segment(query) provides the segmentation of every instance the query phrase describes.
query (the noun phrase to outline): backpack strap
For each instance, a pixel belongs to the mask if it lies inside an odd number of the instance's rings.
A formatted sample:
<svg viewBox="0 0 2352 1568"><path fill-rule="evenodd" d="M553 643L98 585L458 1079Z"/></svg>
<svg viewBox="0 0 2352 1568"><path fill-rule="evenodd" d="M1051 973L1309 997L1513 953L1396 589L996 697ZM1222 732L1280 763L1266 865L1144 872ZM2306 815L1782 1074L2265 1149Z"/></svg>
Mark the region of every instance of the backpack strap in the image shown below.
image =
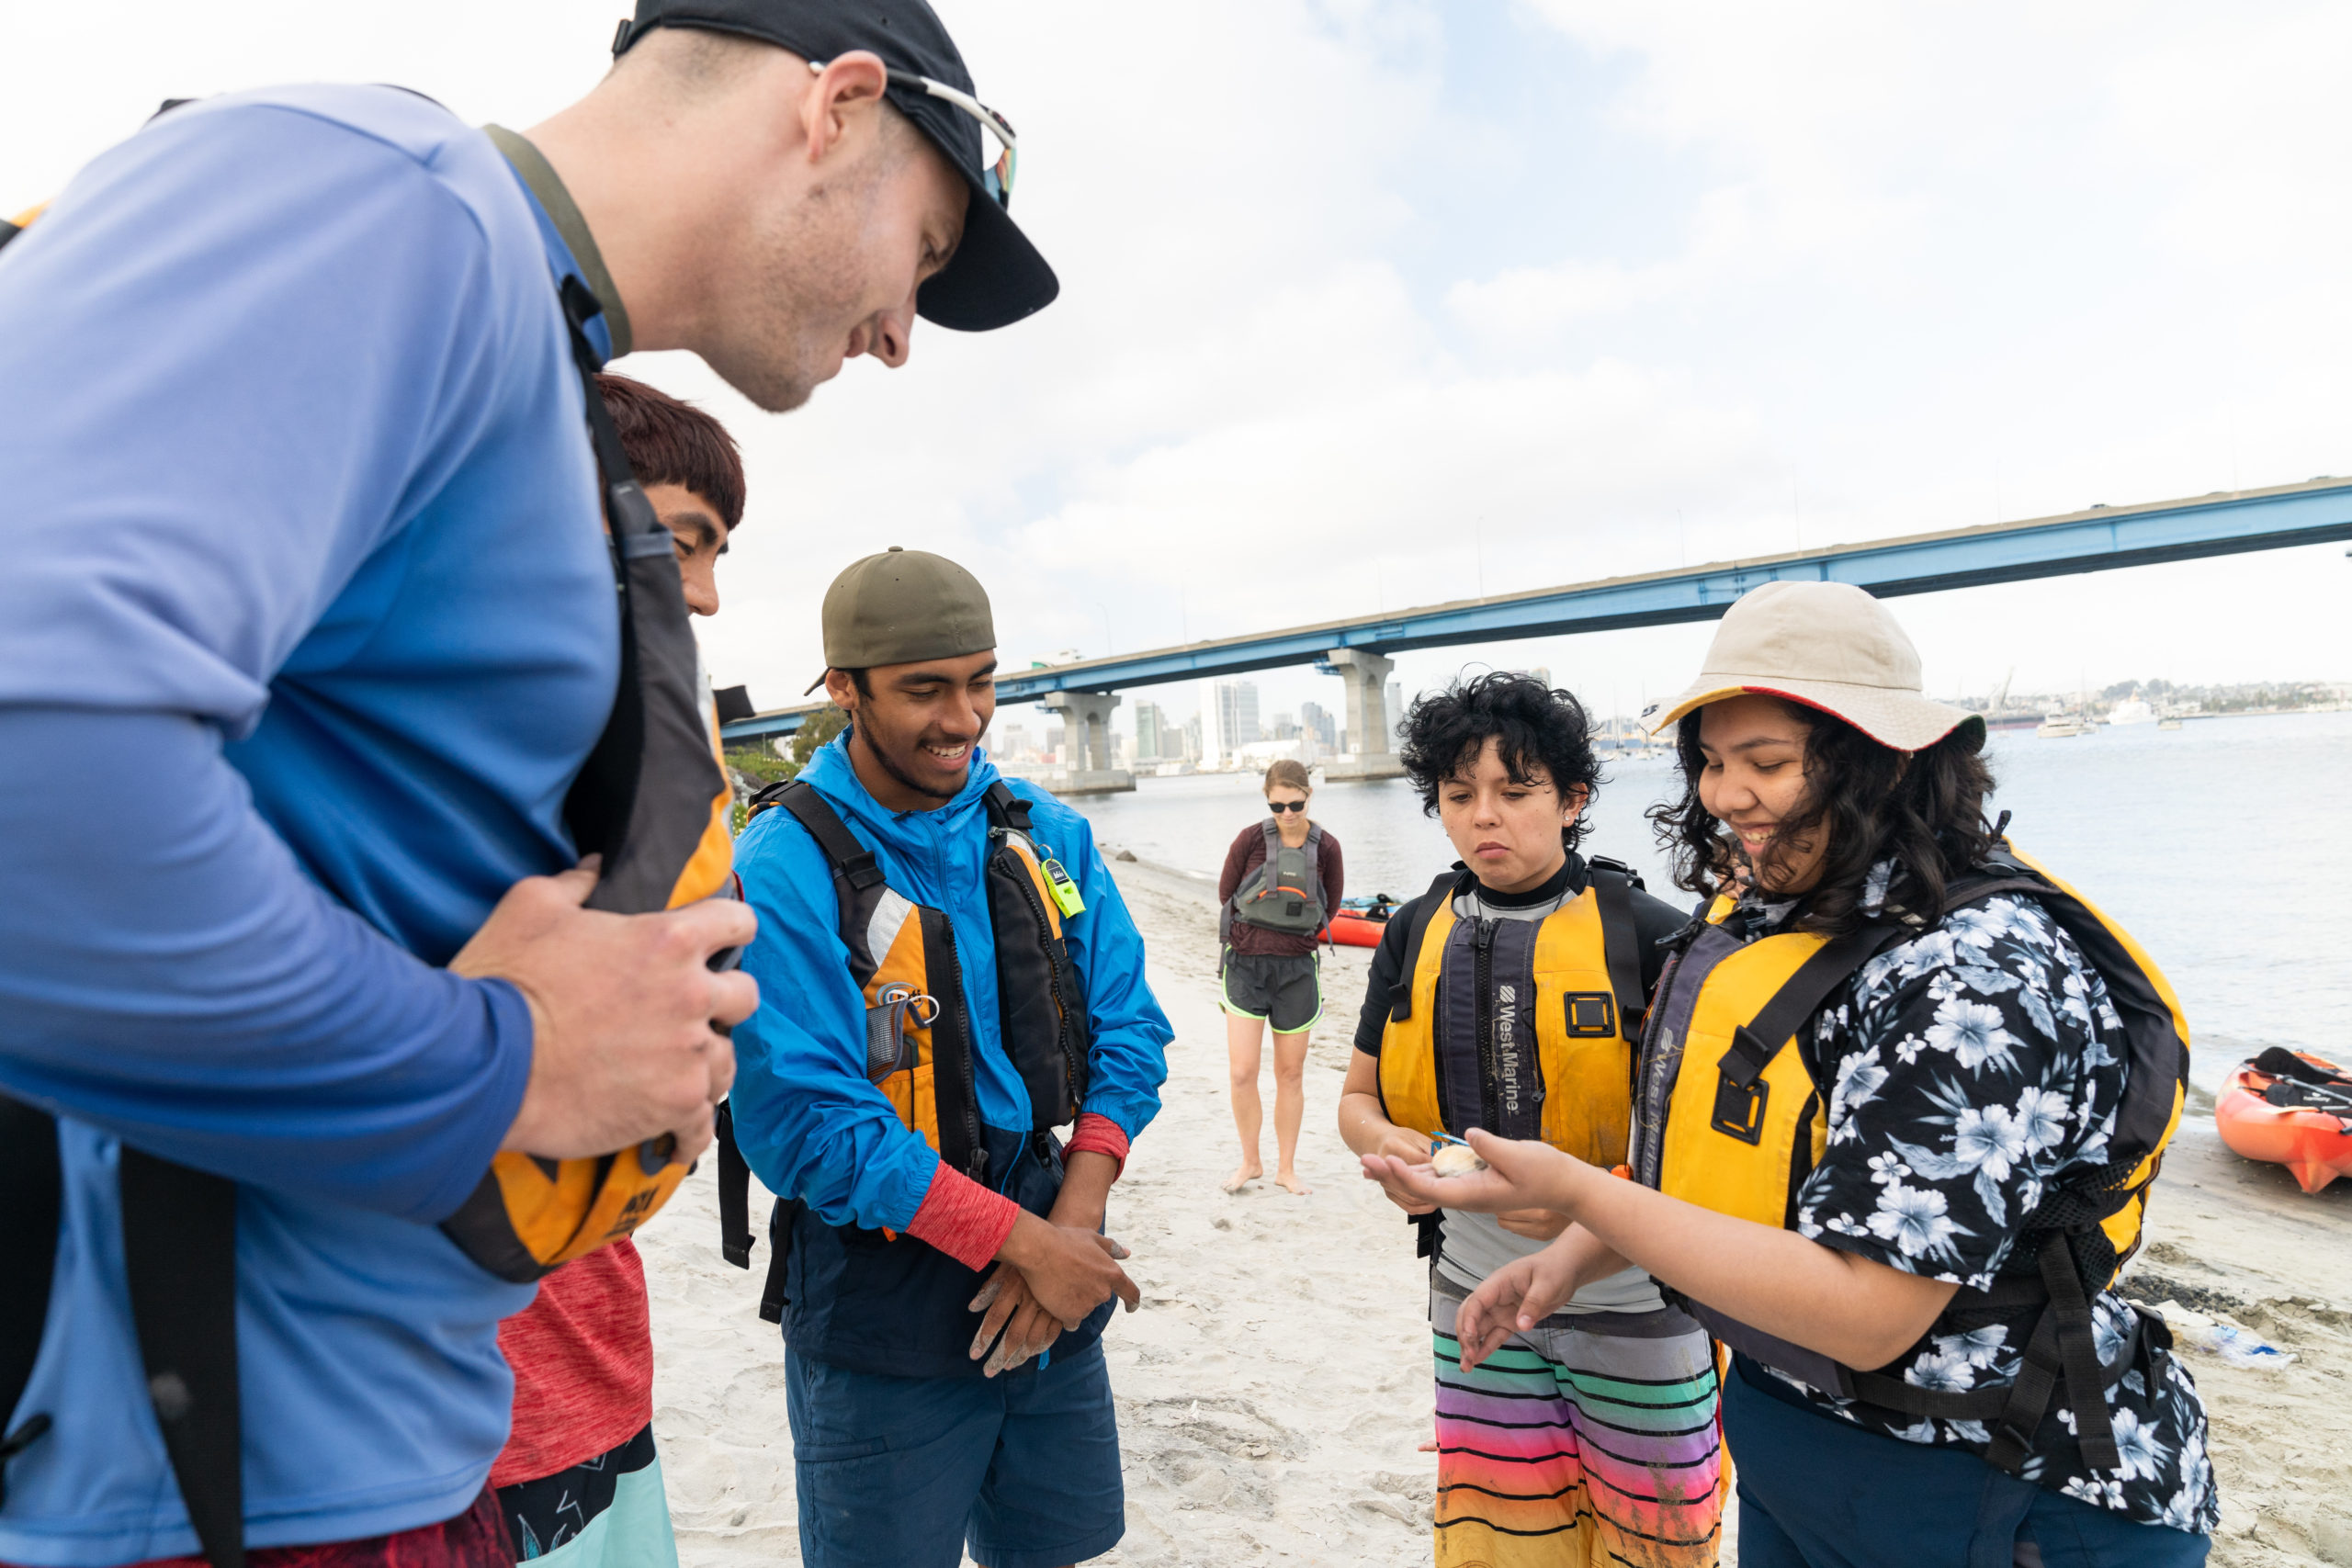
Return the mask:
<svg viewBox="0 0 2352 1568"><path fill-rule="evenodd" d="M35 1107L0 1096L0 1183L10 1197L0 1208L0 1256L9 1259L0 1288L0 1507L6 1503L6 1464L52 1428L48 1413L31 1412L11 1427L8 1424L30 1381L44 1332L62 1215L62 1181L55 1119Z"/></svg>
<svg viewBox="0 0 2352 1568"><path fill-rule="evenodd" d="M1602 924L1606 966L1614 998L1620 1033L1628 1042L1638 1042L1646 1011L1646 993L1643 979L1632 894L1642 887L1641 877L1627 865L1605 857L1589 857L1589 881Z"/></svg>
<svg viewBox="0 0 2352 1568"><path fill-rule="evenodd" d="M1428 927L1442 901L1449 903L1472 874L1458 864L1436 877L1421 898L1416 902L1410 916L1401 969L1390 996L1391 1021L1401 1022L1411 1018L1413 983Z"/></svg>
<svg viewBox="0 0 2352 1568"><path fill-rule="evenodd" d="M241 1424L236 1325L236 1188L227 1179L179 1166L125 1145L120 1147L119 1176L125 1265L131 1315L153 1404L177 1485L202 1552L213 1568L244 1568Z"/></svg>

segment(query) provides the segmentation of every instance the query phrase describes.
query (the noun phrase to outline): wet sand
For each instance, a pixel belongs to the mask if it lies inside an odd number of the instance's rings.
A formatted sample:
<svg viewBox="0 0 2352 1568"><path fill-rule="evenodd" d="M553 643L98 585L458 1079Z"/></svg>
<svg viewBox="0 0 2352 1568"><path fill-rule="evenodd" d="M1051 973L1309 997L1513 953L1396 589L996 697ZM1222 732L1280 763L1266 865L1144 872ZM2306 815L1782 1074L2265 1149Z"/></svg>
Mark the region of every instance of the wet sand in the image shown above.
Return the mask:
<svg viewBox="0 0 2352 1568"><path fill-rule="evenodd" d="M1227 1106L1223 1017L1216 1010L1214 891L1193 878L1129 862L1116 872L1151 950L1151 982L1177 1029L1162 1115L1137 1143L1111 1209L1110 1230L1131 1247L1144 1310L1115 1316L1106 1336L1126 1472L1128 1535L1102 1562L1142 1565L1290 1563L1408 1565L1429 1562L1434 1457L1417 1450L1431 1428L1423 1269L1402 1218L1357 1171L1332 1127L1369 953L1343 948L1325 959L1326 1015L1312 1031L1300 1172L1315 1190L1302 1200L1262 1179L1230 1198L1216 1190L1238 1154ZM2352 1567L2352 1181L2307 1199L2283 1171L2237 1160L2194 1113L2159 1183L2147 1247L2129 1275L2134 1293L2233 1315L2300 1357L2280 1371L2242 1371L2184 1350L2211 1409L2225 1517L2211 1561L2227 1568ZM764 1235L747 1275L719 1258L713 1186L698 1176L643 1237L657 1342L656 1427L684 1568L738 1568L799 1562L780 1335L755 1314Z"/></svg>

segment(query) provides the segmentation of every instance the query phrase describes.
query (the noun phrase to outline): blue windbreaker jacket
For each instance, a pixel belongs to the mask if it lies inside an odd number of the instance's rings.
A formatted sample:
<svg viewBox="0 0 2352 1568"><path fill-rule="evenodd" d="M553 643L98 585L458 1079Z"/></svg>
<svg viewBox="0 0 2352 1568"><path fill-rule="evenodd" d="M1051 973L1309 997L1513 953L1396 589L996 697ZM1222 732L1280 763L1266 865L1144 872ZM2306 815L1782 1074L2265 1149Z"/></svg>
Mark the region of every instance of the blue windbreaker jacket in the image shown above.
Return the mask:
<svg viewBox="0 0 2352 1568"><path fill-rule="evenodd" d="M864 999L850 975L831 874L813 839L784 810L763 812L737 841L737 868L762 930L743 965L761 984L761 1008L735 1031L739 1071L731 1095L737 1136L747 1163L772 1191L805 1201L828 1224L904 1230L922 1201L939 1158L866 1078ZM982 796L1000 773L979 750L964 791L933 812L895 813L876 803L855 776L842 737L820 750L802 773L876 855L892 887L947 913L954 925L974 1031L977 1085L983 1121L1016 1133L1031 1126L1029 1098L1002 1044L996 1004L996 961L983 876L989 845ZM1009 788L1033 805L1034 833L1080 885L1087 910L1066 926L1069 950L1086 987L1092 1037L1086 1111L1108 1118L1132 1140L1156 1115L1172 1029L1146 983L1144 944L1080 816L1026 781L1006 779Z"/></svg>

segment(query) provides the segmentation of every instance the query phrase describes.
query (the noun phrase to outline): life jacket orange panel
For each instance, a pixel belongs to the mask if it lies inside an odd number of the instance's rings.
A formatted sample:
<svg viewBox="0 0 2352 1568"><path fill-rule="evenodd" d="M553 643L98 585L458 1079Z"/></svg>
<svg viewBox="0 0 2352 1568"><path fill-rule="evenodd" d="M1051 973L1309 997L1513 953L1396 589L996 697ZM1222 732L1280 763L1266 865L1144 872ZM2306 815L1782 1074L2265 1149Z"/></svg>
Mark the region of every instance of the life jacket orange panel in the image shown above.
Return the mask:
<svg viewBox="0 0 2352 1568"><path fill-rule="evenodd" d="M972 1026L949 916L889 886L878 862L814 788L797 780L763 790L751 804L752 817L780 806L811 834L831 868L849 969L865 1001L867 1074L908 1127L921 1134L951 1168L985 1180L988 1151L978 1108ZM1068 953L1060 915L1029 827L1028 805L999 783L986 801L993 843L985 871L997 964L1001 1026L1007 1051L1031 1093L1033 1131L1049 1130L1073 1122L1083 1100L1088 1073L1089 1023L1083 989Z"/></svg>

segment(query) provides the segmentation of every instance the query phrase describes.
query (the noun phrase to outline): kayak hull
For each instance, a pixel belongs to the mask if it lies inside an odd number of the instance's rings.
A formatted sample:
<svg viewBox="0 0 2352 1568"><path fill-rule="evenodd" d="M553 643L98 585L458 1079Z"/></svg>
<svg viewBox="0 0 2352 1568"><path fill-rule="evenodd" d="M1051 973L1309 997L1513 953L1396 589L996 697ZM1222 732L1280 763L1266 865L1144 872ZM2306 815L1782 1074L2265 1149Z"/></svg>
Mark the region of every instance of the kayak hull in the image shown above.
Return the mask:
<svg viewBox="0 0 2352 1568"><path fill-rule="evenodd" d="M2274 1079L2248 1064L2236 1070L2216 1101L2216 1127L2224 1144L2244 1157L2287 1168L2305 1193L2318 1193L2339 1177L2352 1175L2352 1123L2325 1111L2282 1108L2267 1103L2261 1093Z"/></svg>
<svg viewBox="0 0 2352 1568"><path fill-rule="evenodd" d="M1343 910L1332 916L1329 928L1331 941L1337 944L1368 948L1376 947L1387 927L1385 921L1367 919Z"/></svg>

